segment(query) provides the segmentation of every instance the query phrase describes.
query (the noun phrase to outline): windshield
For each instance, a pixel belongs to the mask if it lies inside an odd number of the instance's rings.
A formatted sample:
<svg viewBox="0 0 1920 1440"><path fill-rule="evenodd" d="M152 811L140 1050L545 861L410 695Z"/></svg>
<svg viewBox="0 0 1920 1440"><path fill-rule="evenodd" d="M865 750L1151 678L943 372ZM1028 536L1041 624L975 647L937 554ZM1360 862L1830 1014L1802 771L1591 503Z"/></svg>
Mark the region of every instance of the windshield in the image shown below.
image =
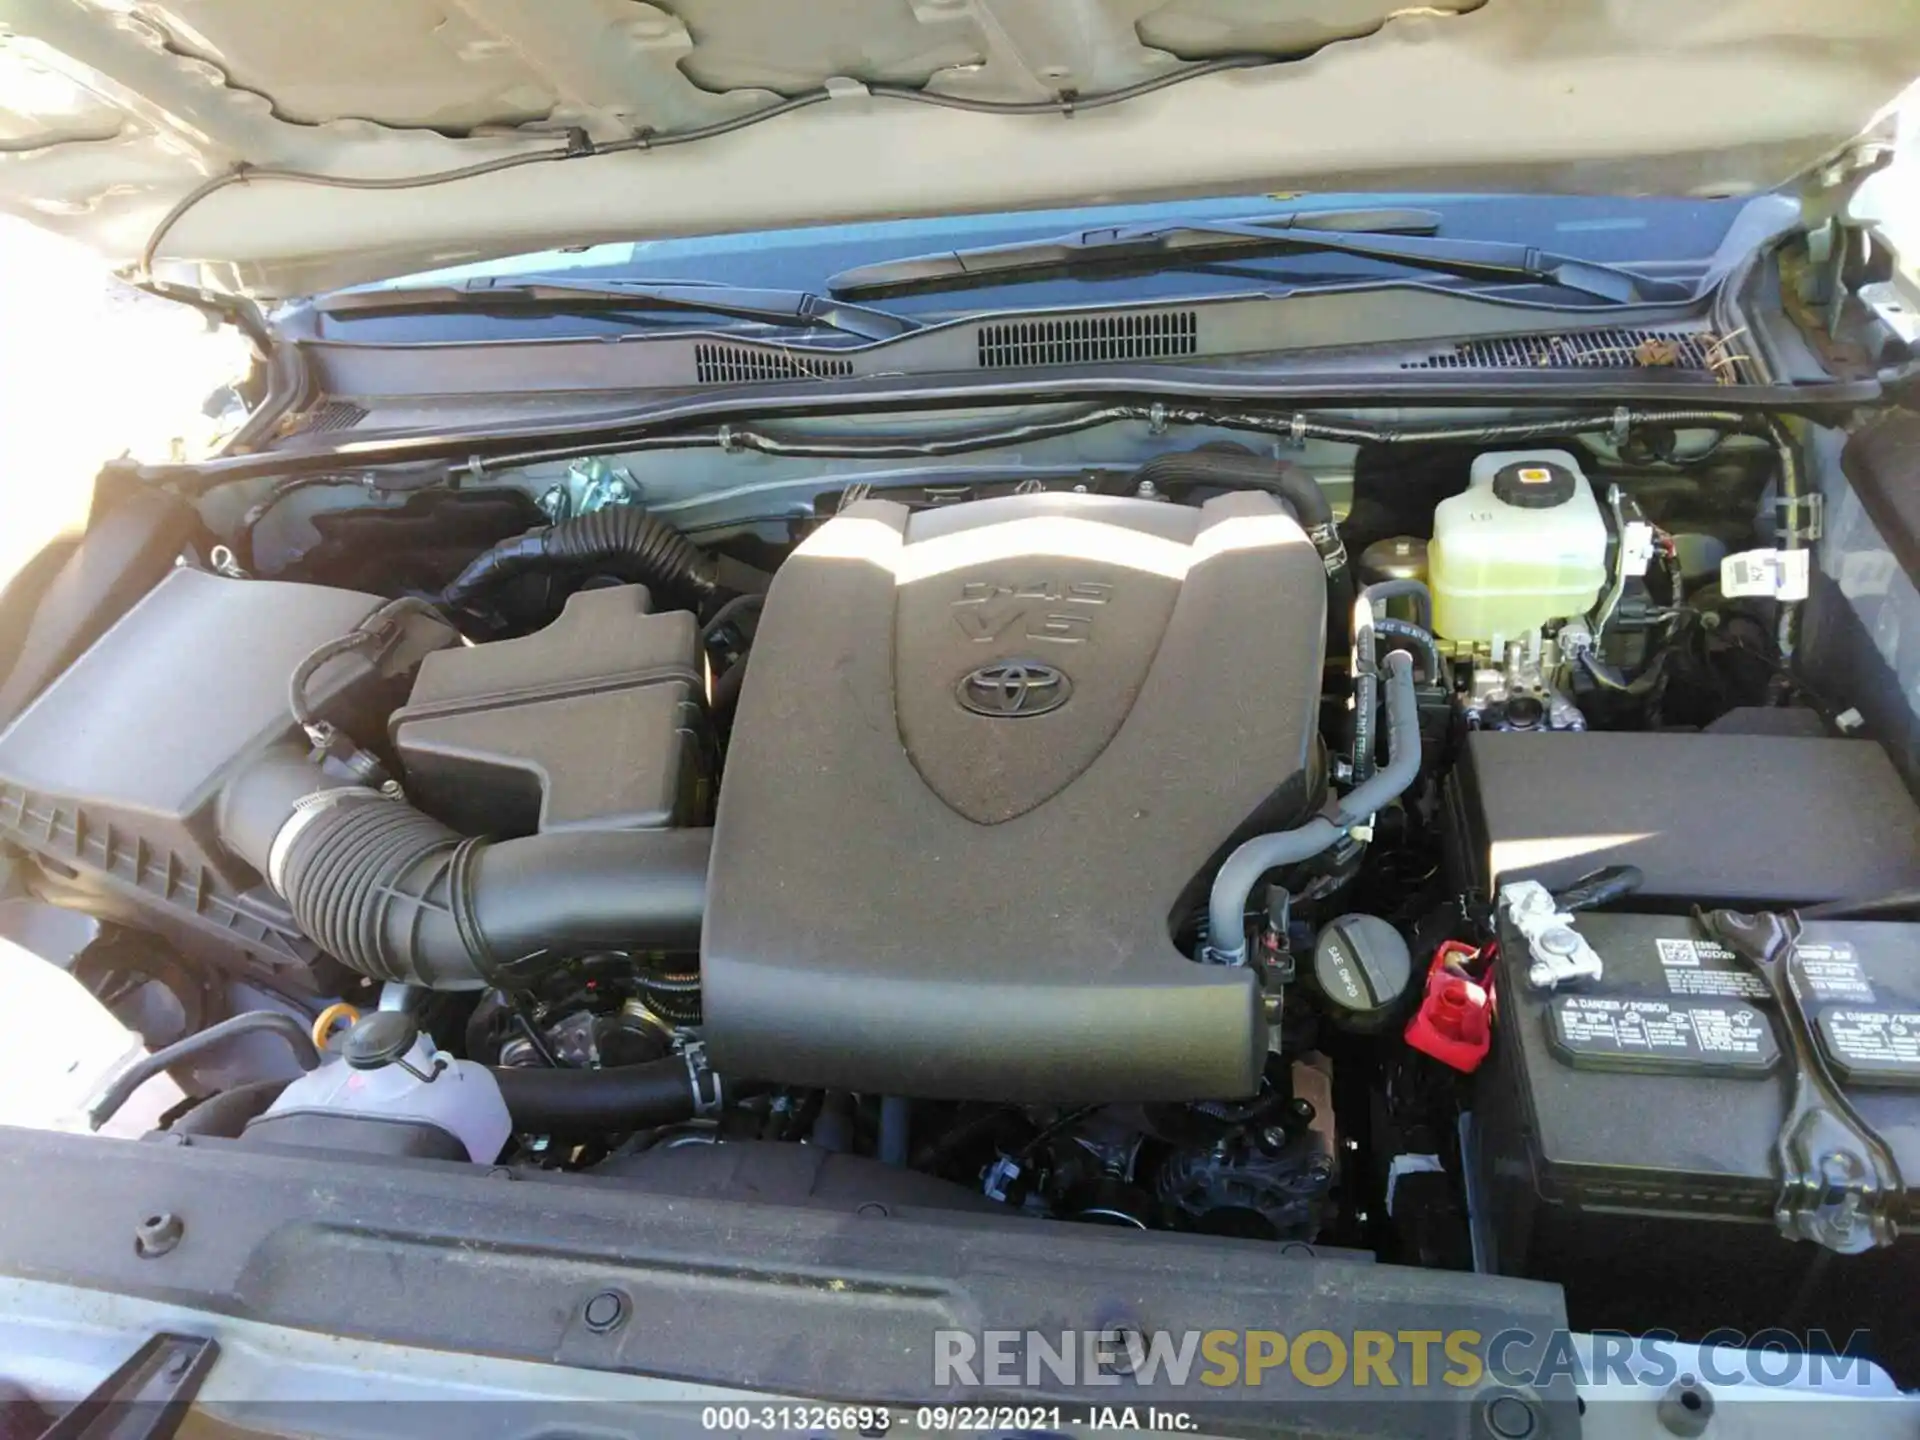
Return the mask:
<svg viewBox="0 0 1920 1440"><path fill-rule="evenodd" d="M1338 193L1317 195L1255 194L1200 201L1042 211L791 229L545 251L411 275L358 290L379 291L537 276L584 284L649 281L824 292L830 277L851 269L945 251L1020 244L1102 227L1193 223L1382 206L1428 209L1438 217L1436 238L1526 246L1583 261L1630 268L1648 276L1684 280L1700 277L1746 201L1718 199ZM988 310L1062 307L1388 281L1471 286L1475 291L1562 304L1567 294L1523 282L1457 281L1383 260L1343 253L1265 253L1208 260L1175 259L1168 269L1014 279L955 292L891 295L877 303L889 312L925 322ZM631 332L635 327L719 329L746 323L699 313L501 313L485 308L474 313L326 316L321 331L366 342L430 336L445 339Z"/></svg>

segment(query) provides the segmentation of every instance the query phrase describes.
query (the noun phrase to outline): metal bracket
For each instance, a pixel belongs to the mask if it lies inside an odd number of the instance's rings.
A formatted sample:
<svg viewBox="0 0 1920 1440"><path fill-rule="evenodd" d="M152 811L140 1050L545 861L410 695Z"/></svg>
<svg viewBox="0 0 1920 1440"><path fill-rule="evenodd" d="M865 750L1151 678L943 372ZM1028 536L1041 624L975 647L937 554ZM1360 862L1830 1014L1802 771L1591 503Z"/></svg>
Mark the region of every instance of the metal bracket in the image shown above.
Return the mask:
<svg viewBox="0 0 1920 1440"><path fill-rule="evenodd" d="M1915 301L1902 293L1896 281L1882 281L1862 285L1856 293L1857 297L1889 332L1911 349L1920 349L1920 311Z"/></svg>
<svg viewBox="0 0 1920 1440"><path fill-rule="evenodd" d="M709 1068L703 1043L697 1039L688 1039L681 1045L681 1055L686 1065L694 1101L694 1113L697 1118L715 1118L725 1109L721 1078Z"/></svg>
<svg viewBox="0 0 1920 1440"><path fill-rule="evenodd" d="M1818 541L1824 533L1824 495L1817 491L1794 496L1779 496L1775 502L1777 517L1778 539L1782 541L1794 539L1806 546Z"/></svg>
<svg viewBox="0 0 1920 1440"><path fill-rule="evenodd" d="M213 1339L162 1332L151 1337L86 1396L40 1434L39 1440L168 1440L178 1428L219 1353L218 1343Z"/></svg>
<svg viewBox="0 0 1920 1440"><path fill-rule="evenodd" d="M1536 881L1521 881L1501 887L1499 900L1506 908L1510 921L1528 941L1531 960L1527 979L1533 988L1549 991L1584 980L1598 980L1604 971L1601 958L1573 928L1573 916L1561 910L1551 893Z"/></svg>
<svg viewBox="0 0 1920 1440"><path fill-rule="evenodd" d="M1893 1152L1854 1108L1836 1082L1820 1050L1790 973L1800 931L1798 915L1723 911L1694 913L1701 931L1729 948L1761 976L1784 1020L1796 1063L1793 1097L1775 1144L1780 1186L1773 1219L1786 1238L1810 1241L1836 1253L1853 1254L1892 1244L1899 1233L1889 1212L1904 1186Z"/></svg>

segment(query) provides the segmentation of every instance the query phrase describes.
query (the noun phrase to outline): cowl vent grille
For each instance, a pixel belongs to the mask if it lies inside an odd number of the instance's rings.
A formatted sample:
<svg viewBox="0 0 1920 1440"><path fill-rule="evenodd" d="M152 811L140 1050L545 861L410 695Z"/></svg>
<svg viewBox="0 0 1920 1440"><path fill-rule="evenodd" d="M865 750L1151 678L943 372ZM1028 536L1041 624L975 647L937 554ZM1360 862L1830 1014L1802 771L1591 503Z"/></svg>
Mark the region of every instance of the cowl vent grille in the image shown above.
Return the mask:
<svg viewBox="0 0 1920 1440"><path fill-rule="evenodd" d="M1691 332L1636 329L1601 330L1465 341L1421 359L1402 362L1402 369L1468 369L1491 370L1540 369L1674 369L1705 373L1715 369L1710 337Z"/></svg>
<svg viewBox="0 0 1920 1440"><path fill-rule="evenodd" d="M728 344L700 343L695 346L696 377L700 384L735 384L771 381L851 377L854 367L849 359L784 349Z"/></svg>
<svg viewBox="0 0 1920 1440"><path fill-rule="evenodd" d="M981 326L978 336L978 365L983 369L1060 365L1195 355L1198 344L1198 315L1191 310L999 323Z"/></svg>
<svg viewBox="0 0 1920 1440"><path fill-rule="evenodd" d="M299 416L287 434L310 434L342 431L354 428L367 418L370 411L349 401L329 400Z"/></svg>

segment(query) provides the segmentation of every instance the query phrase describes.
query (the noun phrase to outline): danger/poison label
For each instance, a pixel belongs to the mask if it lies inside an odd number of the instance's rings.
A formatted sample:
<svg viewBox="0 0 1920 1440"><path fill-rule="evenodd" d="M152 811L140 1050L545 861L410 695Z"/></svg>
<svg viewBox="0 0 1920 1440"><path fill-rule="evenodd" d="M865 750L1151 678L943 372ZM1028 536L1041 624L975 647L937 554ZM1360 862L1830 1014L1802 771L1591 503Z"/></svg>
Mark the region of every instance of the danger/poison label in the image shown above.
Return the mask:
<svg viewBox="0 0 1920 1440"><path fill-rule="evenodd" d="M1765 1014L1741 1000L1666 1000L1567 994L1554 998L1548 1013L1553 1046L1567 1062L1581 1068L1763 1075L1772 1071L1779 1059L1778 1045Z"/></svg>

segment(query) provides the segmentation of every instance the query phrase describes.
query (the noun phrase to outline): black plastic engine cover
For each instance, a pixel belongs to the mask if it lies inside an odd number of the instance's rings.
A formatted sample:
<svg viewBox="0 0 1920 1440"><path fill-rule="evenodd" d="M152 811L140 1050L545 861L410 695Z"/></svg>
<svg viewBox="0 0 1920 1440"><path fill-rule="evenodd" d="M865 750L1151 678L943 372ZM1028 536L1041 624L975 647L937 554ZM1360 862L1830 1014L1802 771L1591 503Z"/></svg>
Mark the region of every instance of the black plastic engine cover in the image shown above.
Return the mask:
<svg viewBox="0 0 1920 1440"><path fill-rule="evenodd" d="M1252 1094L1267 1051L1253 974L1190 962L1173 947L1171 930L1228 844L1257 829L1294 824L1319 796L1315 723L1324 646L1325 582L1321 562L1295 520L1268 495L1240 493L1192 506L1073 494L1013 496L916 513L891 502L860 502L816 532L777 573L752 653L722 783L703 940L704 1031L712 1060L727 1073L780 1082L925 1097L1050 1101L1184 1099Z"/></svg>

